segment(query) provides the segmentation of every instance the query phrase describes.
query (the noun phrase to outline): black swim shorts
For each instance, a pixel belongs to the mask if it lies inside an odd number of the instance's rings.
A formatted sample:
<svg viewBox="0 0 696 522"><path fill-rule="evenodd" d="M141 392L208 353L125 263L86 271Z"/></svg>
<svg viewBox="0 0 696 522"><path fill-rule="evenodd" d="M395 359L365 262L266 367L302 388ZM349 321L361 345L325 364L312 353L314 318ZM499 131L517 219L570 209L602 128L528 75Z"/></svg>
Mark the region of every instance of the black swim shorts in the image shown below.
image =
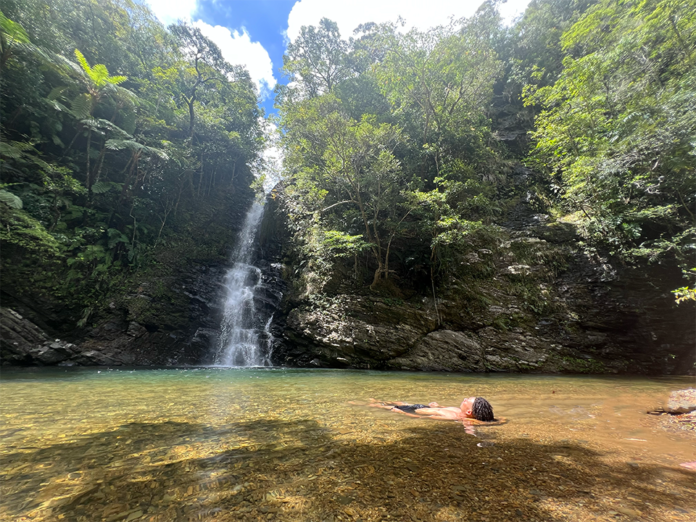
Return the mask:
<svg viewBox="0 0 696 522"><path fill-rule="evenodd" d="M415 404L411 405L404 405L396 406L393 408L409 413L414 413L416 409L428 408L428 406L423 404Z"/></svg>

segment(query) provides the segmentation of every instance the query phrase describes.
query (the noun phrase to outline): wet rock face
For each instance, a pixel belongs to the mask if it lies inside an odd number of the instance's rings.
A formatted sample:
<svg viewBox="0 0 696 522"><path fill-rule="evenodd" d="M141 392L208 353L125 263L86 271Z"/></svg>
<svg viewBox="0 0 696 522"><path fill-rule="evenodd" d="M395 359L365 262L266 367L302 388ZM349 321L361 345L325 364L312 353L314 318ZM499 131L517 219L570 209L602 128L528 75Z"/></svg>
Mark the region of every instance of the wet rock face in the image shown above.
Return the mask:
<svg viewBox="0 0 696 522"><path fill-rule="evenodd" d="M473 372L486 370L485 350L477 337L468 332L460 332L448 330L438 330L428 334L417 342L414 347L401 357L396 358L390 361L390 366L406 370L443 371Z"/></svg>
<svg viewBox="0 0 696 522"><path fill-rule="evenodd" d="M277 316L282 337L274 354L274 362L281 365L435 371L614 373L683 374L696 371L694 303L676 305L670 290L682 284L677 267L655 265L630 268L610 258L586 254L573 227L564 223L548 223L548 216L538 216L524 208L512 213L510 222L504 224L506 237L462 256L459 271L438 287L437 307L432 298L415 295L404 299L389 298L366 292L356 295L345 285L333 294L307 300L296 294L283 299L284 316ZM291 256L285 255L289 288L298 287Z"/></svg>
<svg viewBox="0 0 696 522"><path fill-rule="evenodd" d="M78 364L164 366L206 364L212 355L212 350L218 336L221 313L221 282L224 276L224 266L217 264L204 265L194 265L170 280L165 291L155 285L145 282L139 286L136 293L126 295L119 304L114 306L111 315L89 331L80 345L82 356Z"/></svg>
<svg viewBox="0 0 696 522"><path fill-rule="evenodd" d="M284 336L289 345L295 347L287 362L293 363L293 355L298 354L297 364L305 364L307 355L311 355L310 359L314 359L316 355L328 365L368 367L369 365L380 367L390 360L403 355L416 345L436 324L435 314L430 313L420 314L419 311L395 307L386 302L374 301L361 297L346 298L338 302L307 308L295 308L288 316Z"/></svg>
<svg viewBox="0 0 696 522"><path fill-rule="evenodd" d="M78 354L79 350L74 344L57 339L50 339L47 334L32 322L10 308L0 307L0 364L5 365L25 365L34 364L45 365L68 364L70 360Z"/></svg>
<svg viewBox="0 0 696 522"><path fill-rule="evenodd" d="M144 280L135 293L125 295L118 303L112 302L109 313L73 344L55 339L30 320L10 308L3 308L0 345L2 349L0 360L2 365L97 365L101 366L140 365L144 366L206 364L218 335L221 311L220 284L225 271L222 265L195 265L170 280L170 287L165 291Z"/></svg>
<svg viewBox="0 0 696 522"><path fill-rule="evenodd" d="M557 283L563 290L548 284L550 299L557 299L558 310L541 317L529 311L522 299L506 296L493 304L475 308L451 295L438 301L439 325L433 299L397 303L388 298L343 295L323 306L301 304L289 310L284 331L284 343L276 355L276 364L431 371L494 372L647 373L687 373L694 363L688 317L668 317L673 311L667 295L662 306L651 302L649 295L639 296L621 286L606 288L605 284L561 279Z"/></svg>

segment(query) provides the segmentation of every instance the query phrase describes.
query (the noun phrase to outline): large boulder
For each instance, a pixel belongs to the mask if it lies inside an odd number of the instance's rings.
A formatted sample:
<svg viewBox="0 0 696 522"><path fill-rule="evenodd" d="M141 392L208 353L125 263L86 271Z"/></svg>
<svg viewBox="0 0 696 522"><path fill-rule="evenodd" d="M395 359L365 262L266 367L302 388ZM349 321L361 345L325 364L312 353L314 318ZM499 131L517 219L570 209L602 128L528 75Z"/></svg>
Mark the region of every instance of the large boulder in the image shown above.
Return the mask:
<svg viewBox="0 0 696 522"><path fill-rule="evenodd" d="M446 330L438 330L430 333L418 342L416 346L405 356L394 359L389 362L389 367L396 369L434 371L453 371L468 372L485 370L484 350L476 336L469 333Z"/></svg>
<svg viewBox="0 0 696 522"><path fill-rule="evenodd" d="M74 344L57 339L51 340L44 331L32 322L10 308L0 307L0 364L5 365L53 365L63 363L72 358L78 352Z"/></svg>

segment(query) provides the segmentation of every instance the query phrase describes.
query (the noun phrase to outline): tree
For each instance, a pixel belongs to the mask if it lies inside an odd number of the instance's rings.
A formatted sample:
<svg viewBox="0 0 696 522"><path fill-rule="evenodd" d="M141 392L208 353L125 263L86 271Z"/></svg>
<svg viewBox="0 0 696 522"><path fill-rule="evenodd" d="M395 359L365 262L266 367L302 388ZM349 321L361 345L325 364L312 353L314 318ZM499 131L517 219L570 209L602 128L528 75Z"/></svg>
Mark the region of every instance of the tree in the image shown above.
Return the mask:
<svg viewBox="0 0 696 522"><path fill-rule="evenodd" d="M329 237L335 240L339 232L346 241L358 231L364 240L354 244L370 250L376 265L371 287L375 287L381 279L388 279L390 273L389 262L392 243L410 209L406 205L402 194L409 184L393 151L402 140L398 128L388 124L378 124L374 118L366 115L359 121L352 120L343 113L336 98L326 95L320 99L310 100L305 103L300 117L288 122L285 144L287 155L285 164L294 171L292 194L300 200L305 213L316 214L316 219L325 224L324 229L332 232Z"/></svg>
<svg viewBox="0 0 696 522"><path fill-rule="evenodd" d="M356 29L356 38L342 42L334 23L324 19L320 28L305 28L284 61L298 85L282 93L279 99L286 171L292 173L288 191L292 212L303 225L298 226L298 237L322 256L337 257L369 250L372 263L371 289L395 273L392 256L400 260L397 266L427 243L431 266L443 264L439 254L478 227L478 221L488 219L495 206L490 203L490 186L497 176L496 152L490 145L490 127L486 112L501 66L489 43L496 24L482 15L471 21L460 21L426 32L412 31L402 35L394 24L366 24ZM311 221L302 216L316 216Z"/></svg>
<svg viewBox="0 0 696 522"><path fill-rule="evenodd" d="M195 105L201 95L201 90L208 88L209 84L218 84L227 82L226 75L232 74L232 69L223 58L220 50L215 43L204 36L199 28L193 27L185 23L170 26L170 31L178 40L182 52L186 61L186 66L181 75L184 86L182 97L188 108L189 114L189 137L193 136L195 121Z"/></svg>
<svg viewBox="0 0 696 522"><path fill-rule="evenodd" d="M564 68L556 83L528 93L527 102L543 104L544 110L537 119L537 129L533 135L537 141L536 159L556 175L565 203L590 239L610 247L611 252L629 258L646 258L653 261L670 254L685 261L689 256L696 232L693 209L696 196L696 145L693 140L696 130L696 51L696 13L688 3L669 0L633 0L622 2L604 0L592 8L562 36L562 45L569 54L563 61Z"/></svg>
<svg viewBox="0 0 696 522"><path fill-rule="evenodd" d="M80 95L73 100L72 107L73 114L79 119L87 130L85 183L88 191L92 189L92 178L90 166L92 133L96 131L105 134L104 145L100 153L95 177L98 177L104 157L108 132L114 132L122 137L129 137L127 133L113 124L118 111L127 100L133 100L135 96L133 92L117 87L128 79L124 76L110 76L107 67L101 63L91 67L80 51L76 49L75 54L80 67L81 77L87 90L86 94ZM105 96L119 96L121 100L110 121L93 118L95 107Z"/></svg>
<svg viewBox="0 0 696 522"><path fill-rule="evenodd" d="M0 25L1 94L0 199L3 222L2 264L5 278L20 293L22 284L64 304L87 309L83 320L100 307L115 281L153 260L159 250L189 239L192 227L233 201L242 206L252 198L253 169L264 143L255 88L247 72L222 60L217 49L192 28L169 34L143 3L127 0L5 0ZM197 40L197 49L187 44Z"/></svg>
<svg viewBox="0 0 696 522"><path fill-rule="evenodd" d="M316 97L326 93L330 93L339 83L352 75L348 59L349 43L342 39L336 23L323 17L318 27L310 26L302 26L299 37L294 41L289 43L286 53L283 58L284 64L283 71L297 84L303 97Z"/></svg>

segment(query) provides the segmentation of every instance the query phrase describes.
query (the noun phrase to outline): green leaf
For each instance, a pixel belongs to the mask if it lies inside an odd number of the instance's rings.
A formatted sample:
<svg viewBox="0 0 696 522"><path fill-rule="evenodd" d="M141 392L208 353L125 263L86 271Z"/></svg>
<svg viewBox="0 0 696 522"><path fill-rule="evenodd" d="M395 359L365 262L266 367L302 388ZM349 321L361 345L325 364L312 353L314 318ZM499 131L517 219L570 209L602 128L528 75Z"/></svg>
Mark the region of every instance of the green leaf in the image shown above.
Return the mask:
<svg viewBox="0 0 696 522"><path fill-rule="evenodd" d="M57 100L68 87L66 86L60 86L53 88L50 92L47 97L48 100Z"/></svg>
<svg viewBox="0 0 696 522"><path fill-rule="evenodd" d="M13 193L0 189L0 202L4 203L10 207L16 209L23 209L23 203L21 199Z"/></svg>
<svg viewBox="0 0 696 522"><path fill-rule="evenodd" d="M71 104L71 110L73 114L76 118L81 120L85 119L89 117L91 113L91 97L87 94L81 94L74 98Z"/></svg>
<svg viewBox="0 0 696 522"><path fill-rule="evenodd" d="M82 53L77 49L76 48L74 53L79 63L83 70L87 75L91 77L92 71L86 59Z"/></svg>
<svg viewBox="0 0 696 522"><path fill-rule="evenodd" d="M108 241L108 248L112 248L118 244L121 243L129 244L129 238L117 229L111 228L108 231L109 240Z"/></svg>
<svg viewBox="0 0 696 522"><path fill-rule="evenodd" d="M19 24L9 19L0 11L0 31L6 35L9 40L18 43L24 43L26 44L31 43L29 37L24 28Z"/></svg>
<svg viewBox="0 0 696 522"><path fill-rule="evenodd" d="M21 158L23 154L21 149L4 141L0 141L0 155L13 159L17 159Z"/></svg>
<svg viewBox="0 0 696 522"><path fill-rule="evenodd" d="M96 194L102 194L107 192L113 188L114 188L114 184L110 182L99 181L92 186L92 192Z"/></svg>

